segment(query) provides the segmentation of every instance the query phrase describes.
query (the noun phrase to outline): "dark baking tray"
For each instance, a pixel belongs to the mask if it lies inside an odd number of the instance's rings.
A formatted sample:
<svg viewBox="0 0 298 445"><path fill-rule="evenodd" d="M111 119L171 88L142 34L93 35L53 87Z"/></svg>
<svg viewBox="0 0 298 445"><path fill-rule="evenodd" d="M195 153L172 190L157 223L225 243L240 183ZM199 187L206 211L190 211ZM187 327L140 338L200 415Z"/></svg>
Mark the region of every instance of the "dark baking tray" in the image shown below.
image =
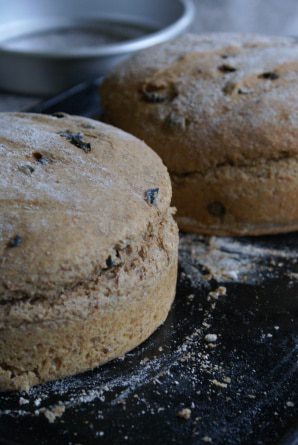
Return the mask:
<svg viewBox="0 0 298 445"><path fill-rule="evenodd" d="M144 445L191 444L298 445L297 321L298 303L298 234L292 234L254 238L210 238L181 234L180 264L176 299L166 323L142 345L127 355L93 371L71 378L34 388L27 394L1 394L0 399L0 443L25 445L74 444L123 444ZM83 84L42 103L30 111L49 113L60 111L92 117L99 116L101 111L97 92L99 81L89 84ZM66 407L64 415L50 424L42 408L51 409L59 403ZM176 415L184 406L191 409L191 419L180 418ZM204 338L207 333L217 334L216 347L212 347ZM221 285L226 288L226 295L209 295Z"/></svg>

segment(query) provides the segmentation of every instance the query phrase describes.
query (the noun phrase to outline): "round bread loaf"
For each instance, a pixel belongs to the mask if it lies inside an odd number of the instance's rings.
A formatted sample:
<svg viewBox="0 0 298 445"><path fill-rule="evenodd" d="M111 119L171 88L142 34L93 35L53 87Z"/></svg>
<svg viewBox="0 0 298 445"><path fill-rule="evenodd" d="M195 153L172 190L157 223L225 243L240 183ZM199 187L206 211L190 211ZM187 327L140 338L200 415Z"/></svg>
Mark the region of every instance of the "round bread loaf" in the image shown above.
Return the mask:
<svg viewBox="0 0 298 445"><path fill-rule="evenodd" d="M24 389L36 384L87 370L125 353L144 341L166 318L174 297L177 273L178 230L172 216L170 178L159 157L142 142L118 129L89 119L61 114L54 116L0 113L0 373L0 390Z"/></svg>
<svg viewBox="0 0 298 445"><path fill-rule="evenodd" d="M256 235L292 231L298 228L298 44L294 39L232 34L209 34L205 35L189 35L140 53L119 66L104 82L101 90L105 115L107 121L143 139L161 156L171 175L173 190L173 204L178 208L177 221L182 230L215 235Z"/></svg>

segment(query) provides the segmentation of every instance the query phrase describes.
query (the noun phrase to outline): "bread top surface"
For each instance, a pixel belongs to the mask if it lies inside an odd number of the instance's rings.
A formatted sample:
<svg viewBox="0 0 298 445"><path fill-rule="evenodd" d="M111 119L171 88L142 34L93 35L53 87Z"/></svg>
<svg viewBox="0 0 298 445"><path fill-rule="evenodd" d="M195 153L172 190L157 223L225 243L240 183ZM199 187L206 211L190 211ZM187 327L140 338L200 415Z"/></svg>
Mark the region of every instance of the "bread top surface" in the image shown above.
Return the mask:
<svg viewBox="0 0 298 445"><path fill-rule="evenodd" d="M40 295L50 297L65 288L87 280L99 271L108 267L109 257L113 258L116 249L143 236L148 225L168 213L171 197L171 186L167 171L158 156L141 141L111 126L84 118L65 115L61 118L50 116L20 113L0 113L0 300L13 300L25 296L36 297ZM151 205L146 198L146 190L159 188L156 205Z"/></svg>
<svg viewBox="0 0 298 445"><path fill-rule="evenodd" d="M117 67L104 83L102 88L103 102L107 120L141 137L161 155L169 170L178 173L198 172L203 173L219 165L252 165L260 159L277 160L298 156L298 45L295 39L236 34L206 34L202 35L188 35L138 54Z"/></svg>

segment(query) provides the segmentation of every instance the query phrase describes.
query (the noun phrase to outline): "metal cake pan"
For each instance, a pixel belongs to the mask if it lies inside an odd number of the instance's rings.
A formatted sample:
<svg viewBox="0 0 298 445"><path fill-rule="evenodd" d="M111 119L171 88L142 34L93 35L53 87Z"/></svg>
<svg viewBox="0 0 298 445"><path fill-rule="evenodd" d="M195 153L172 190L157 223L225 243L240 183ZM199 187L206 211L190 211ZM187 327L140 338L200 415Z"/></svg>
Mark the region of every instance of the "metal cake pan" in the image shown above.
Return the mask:
<svg viewBox="0 0 298 445"><path fill-rule="evenodd" d="M23 0L0 0L0 89L28 94L51 95L84 81L103 75L115 64L131 53L168 40L177 36L185 30L191 22L194 15L194 6L192 0Z"/></svg>

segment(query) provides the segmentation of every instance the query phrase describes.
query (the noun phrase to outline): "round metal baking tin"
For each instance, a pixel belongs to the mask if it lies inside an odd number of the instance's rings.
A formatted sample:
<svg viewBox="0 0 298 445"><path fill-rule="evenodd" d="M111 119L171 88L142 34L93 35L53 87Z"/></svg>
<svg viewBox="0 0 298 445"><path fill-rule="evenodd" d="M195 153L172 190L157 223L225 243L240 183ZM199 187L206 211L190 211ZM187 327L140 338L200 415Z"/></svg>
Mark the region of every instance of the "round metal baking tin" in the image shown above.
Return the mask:
<svg viewBox="0 0 298 445"><path fill-rule="evenodd" d="M195 10L192 0L62 0L58 1L48 0L0 0L0 89L28 94L51 95L84 81L104 75L114 65L132 53L166 41L179 35L186 29L193 19Z"/></svg>

